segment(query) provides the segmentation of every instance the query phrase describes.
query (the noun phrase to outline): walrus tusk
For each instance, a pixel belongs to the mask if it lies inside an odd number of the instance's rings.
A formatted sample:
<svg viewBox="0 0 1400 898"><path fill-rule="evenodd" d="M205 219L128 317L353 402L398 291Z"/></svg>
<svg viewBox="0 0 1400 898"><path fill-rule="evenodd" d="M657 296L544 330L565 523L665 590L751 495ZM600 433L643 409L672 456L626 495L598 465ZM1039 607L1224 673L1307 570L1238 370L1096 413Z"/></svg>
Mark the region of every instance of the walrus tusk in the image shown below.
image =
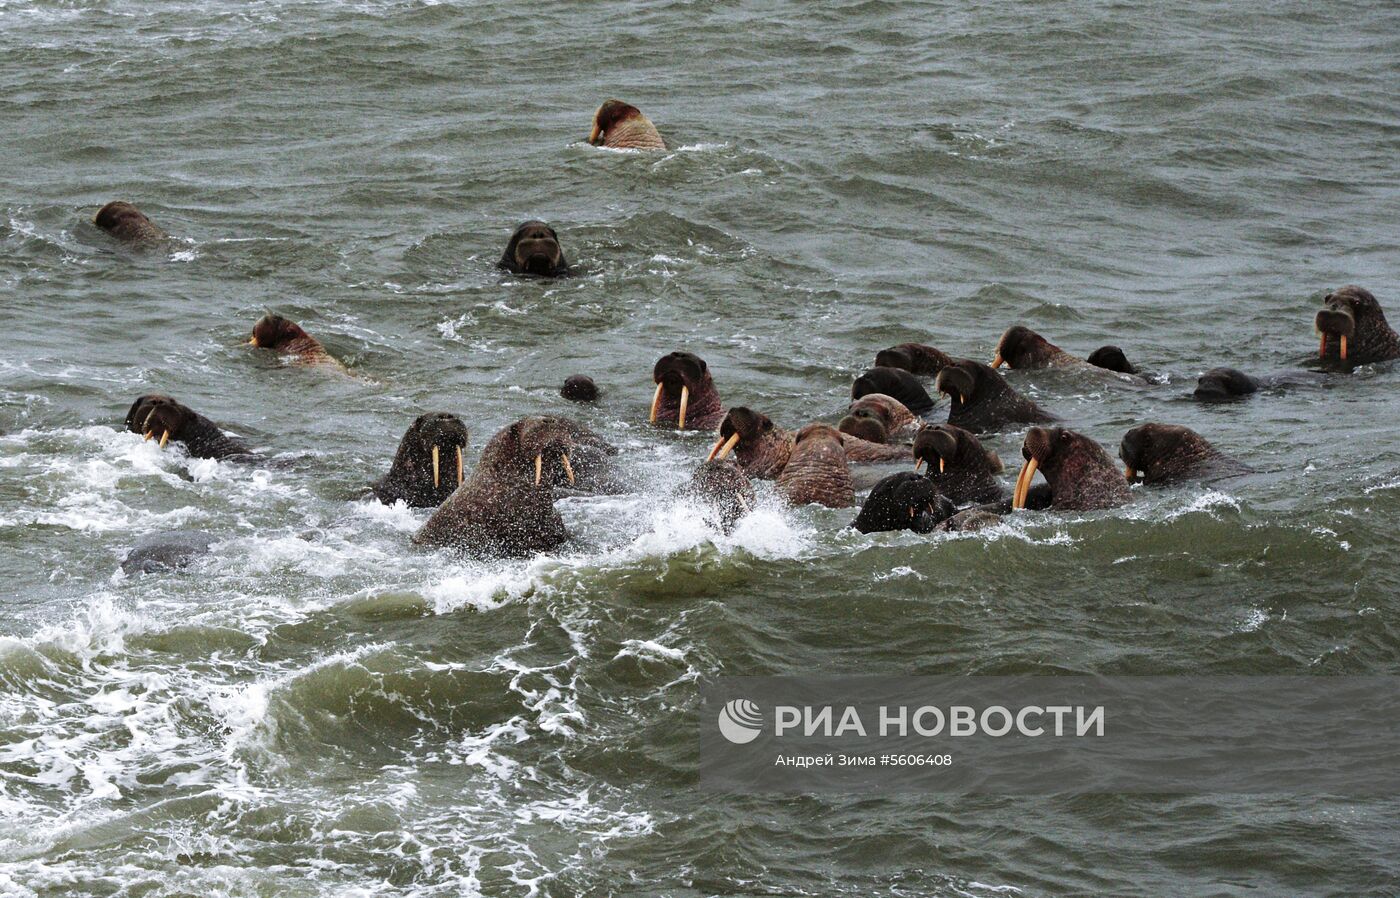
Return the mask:
<svg viewBox="0 0 1400 898"><path fill-rule="evenodd" d="M566 453L561 453L561 461L569 483L572 485L575 483L575 476L568 457Z"/></svg>
<svg viewBox="0 0 1400 898"><path fill-rule="evenodd" d="M463 454L462 449L459 445L456 450L457 475L458 485L460 486L464 479L464 475Z"/></svg>
<svg viewBox="0 0 1400 898"><path fill-rule="evenodd" d="M912 506L909 510L909 516L910 520L914 519L916 513L916 509Z"/></svg>
<svg viewBox="0 0 1400 898"><path fill-rule="evenodd" d="M597 144L602 133L602 129L595 123L591 128L588 140L589 144L593 145Z"/></svg>
<svg viewBox="0 0 1400 898"><path fill-rule="evenodd" d="M1344 334L1340 336L1340 357L1341 361L1346 361L1348 353L1348 337Z"/></svg>
<svg viewBox="0 0 1400 898"><path fill-rule="evenodd" d="M1125 477L1130 482L1135 480L1137 472L1133 467L1129 466L1125 468Z"/></svg>
<svg viewBox="0 0 1400 898"><path fill-rule="evenodd" d="M946 467L944 459L940 455L939 463L940 473L944 473Z"/></svg>
<svg viewBox="0 0 1400 898"><path fill-rule="evenodd" d="M542 454L537 454L535 461L535 485L540 486L542 479Z"/></svg>
<svg viewBox="0 0 1400 898"><path fill-rule="evenodd" d="M656 422L658 405L662 396L663 387L663 383L658 383L656 389L650 410L649 422L653 424Z"/></svg>
<svg viewBox="0 0 1400 898"><path fill-rule="evenodd" d="M143 438L143 442L149 441L153 436L153 431L147 430L144 434Z"/></svg>
<svg viewBox="0 0 1400 898"><path fill-rule="evenodd" d="M247 345L254 347L258 347L258 342L256 336L254 336L248 341Z"/></svg>
<svg viewBox="0 0 1400 898"><path fill-rule="evenodd" d="M915 470L916 472L921 470L923 463L923 459L919 457L916 457Z"/></svg>
<svg viewBox="0 0 1400 898"><path fill-rule="evenodd" d="M1038 461L1033 457L1025 462L1018 477L1013 498L1013 510L1025 509L1030 484L1038 468Z"/></svg>
<svg viewBox="0 0 1400 898"><path fill-rule="evenodd" d="M435 489L439 487L440 483L440 474L439 447L435 444L431 450L434 485Z"/></svg>
<svg viewBox="0 0 1400 898"><path fill-rule="evenodd" d="M1327 334L1324 332L1320 332L1320 339L1319 358L1325 359L1327 344Z"/></svg>
<svg viewBox="0 0 1400 898"><path fill-rule="evenodd" d="M677 428L679 430L683 430L684 428L689 396L688 386L682 385Z"/></svg>
<svg viewBox="0 0 1400 898"><path fill-rule="evenodd" d="M740 434L736 431L727 441L717 442L711 452L708 460L723 460L733 449L740 439Z"/></svg>
<svg viewBox="0 0 1400 898"><path fill-rule="evenodd" d="M160 449L164 449L170 437L170 430L165 430L159 442Z"/></svg>
<svg viewBox="0 0 1400 898"><path fill-rule="evenodd" d="M998 368L1005 362L1000 352L996 352L992 361L990 367L994 368Z"/></svg>

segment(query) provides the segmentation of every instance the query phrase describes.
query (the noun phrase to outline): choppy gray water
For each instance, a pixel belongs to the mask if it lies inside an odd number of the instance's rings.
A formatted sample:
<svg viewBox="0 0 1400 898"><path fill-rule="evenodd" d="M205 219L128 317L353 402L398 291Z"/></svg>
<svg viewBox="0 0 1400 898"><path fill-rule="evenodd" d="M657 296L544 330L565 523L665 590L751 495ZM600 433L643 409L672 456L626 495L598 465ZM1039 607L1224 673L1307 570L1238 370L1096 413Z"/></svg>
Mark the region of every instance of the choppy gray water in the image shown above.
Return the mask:
<svg viewBox="0 0 1400 898"><path fill-rule="evenodd" d="M1355 281L1399 311L1400 14L1392 4L1130 4L691 4L0 2L0 292L6 312L0 390L0 893L28 895L1380 895L1400 890L1396 802L1283 798L713 797L695 789L697 684L726 673L1397 673L1400 483L1395 370L1375 370L1218 409L1185 400L1197 372L1222 363L1261 373L1293 367L1317 349L1310 322L1322 290ZM1108 445L1145 420L1188 424L1264 473L1226 486L1143 494L1121 511L1072 517L1029 514L975 537L860 536L842 528L852 514L766 505L729 538L668 497L709 443L645 427L654 358L683 347L708 360L723 396L790 425L839 415L852 377L884 346L912 338L985 361L1004 327L1019 320L1075 353L1112 341L1159 377L1148 390L1111 389L1060 376L1012 373L1016 385ZM407 538L425 515L354 500L357 489L382 473L407 422L426 410L455 411L473 428L473 454L498 427L526 413L575 413L623 447L637 495L562 503L576 542L558 556L487 566L410 550ZM129 402L145 391L167 391L276 456L262 467L191 460L120 429ZM294 316L353 367L355 378L275 365L238 344L267 308ZM491 268L511 228L530 216L552 221L583 275L560 283L518 282ZM191 572L124 579L117 562L145 532L193 525L222 540ZM640 105L676 149L649 156L585 146L593 107L612 94ZM100 204L132 199L183 243L155 256L121 251L87 222ZM554 391L573 372L591 373L606 392L598 408L580 412ZM992 441L1015 459L1018 434Z"/></svg>

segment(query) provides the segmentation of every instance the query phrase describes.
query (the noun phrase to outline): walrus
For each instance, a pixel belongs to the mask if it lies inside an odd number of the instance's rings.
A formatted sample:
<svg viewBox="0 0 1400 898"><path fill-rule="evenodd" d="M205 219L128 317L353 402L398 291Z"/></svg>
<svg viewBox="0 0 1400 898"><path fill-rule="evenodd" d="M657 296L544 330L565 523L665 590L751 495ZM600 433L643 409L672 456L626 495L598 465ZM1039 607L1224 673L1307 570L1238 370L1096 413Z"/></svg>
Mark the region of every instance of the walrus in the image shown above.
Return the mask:
<svg viewBox="0 0 1400 898"><path fill-rule="evenodd" d="M1319 358L1326 367L1348 370L1352 367L1400 358L1400 336L1389 326L1379 303L1369 291L1356 285L1347 285L1327 294L1323 299L1324 308L1315 315L1315 327L1320 336Z"/></svg>
<svg viewBox="0 0 1400 898"><path fill-rule="evenodd" d="M568 455L569 443L553 428L540 426L541 419L525 418L502 429L488 441L472 474L443 502L411 539L415 544L451 548L481 557L526 557L558 547L569 538L562 519L554 507L553 479L559 475L572 482L575 478ZM544 482L546 468L551 482Z"/></svg>
<svg viewBox="0 0 1400 898"><path fill-rule="evenodd" d="M905 370L917 375L930 377L934 376L945 367L953 363L953 358L932 346L914 343L903 343L879 351L876 355L874 363L875 367L890 367Z"/></svg>
<svg viewBox="0 0 1400 898"><path fill-rule="evenodd" d="M891 396L879 393L869 393L851 402L847 411L847 418L859 418L872 417L879 421L886 434L885 442L912 437L923 422L910 411L903 403Z"/></svg>
<svg viewBox="0 0 1400 898"><path fill-rule="evenodd" d="M566 379L560 391L560 395L565 399L576 402L587 403L596 402L599 392L595 382L589 377L585 375L572 375Z"/></svg>
<svg viewBox="0 0 1400 898"><path fill-rule="evenodd" d="M225 460L256 458L256 453L240 440L228 436L213 422L169 396L158 394L148 394L137 398L130 407L125 419L125 427L129 432L142 434L146 440L157 438L162 449L171 440L184 444L188 453L193 457Z"/></svg>
<svg viewBox="0 0 1400 898"><path fill-rule="evenodd" d="M794 505L820 504L832 508L846 508L855 504L854 487L840 433L835 428L825 424L807 424L796 433L789 459L777 478L777 489Z"/></svg>
<svg viewBox="0 0 1400 898"><path fill-rule="evenodd" d="M710 460L701 464L693 473L684 490L685 494L711 508L718 517L720 526L724 533L729 533L740 519L752 511L756 504L756 494L748 476L733 460Z"/></svg>
<svg viewBox="0 0 1400 898"><path fill-rule="evenodd" d="M1051 428L1033 427L1028 430L1021 450L1025 461L1017 480L1012 502L1012 509L1028 508L1031 482L1037 470L1041 472L1049 487L1048 502L1043 506L1057 510L1082 511L1110 508L1127 502L1130 497L1128 484L1107 452L1095 441L1079 433L1059 427Z"/></svg>
<svg viewBox="0 0 1400 898"><path fill-rule="evenodd" d="M1317 382L1326 375L1318 372L1302 371L1286 371L1271 375L1253 376L1233 368L1217 367L1207 371L1197 379L1197 385L1193 392L1193 399L1204 402L1221 402L1248 396L1262 390Z"/></svg>
<svg viewBox="0 0 1400 898"><path fill-rule="evenodd" d="M1148 423L1129 430L1122 439L1119 455L1126 466L1125 474L1127 481L1132 482L1140 475L1146 485L1170 484L1190 480L1208 480L1251 473L1253 469L1217 449L1198 433L1184 426Z"/></svg>
<svg viewBox="0 0 1400 898"><path fill-rule="evenodd" d="M121 562L121 569L128 575L142 574L180 570L196 559L208 553L210 546L217 540L210 534L202 531L186 530L155 532L141 537Z"/></svg>
<svg viewBox="0 0 1400 898"><path fill-rule="evenodd" d="M618 149L661 150L667 149L665 142L651 121L636 107L615 99L610 99L602 103L595 113L588 141L592 145Z"/></svg>
<svg viewBox="0 0 1400 898"><path fill-rule="evenodd" d="M497 265L501 269L515 274L546 277L568 276L570 268L564 256L555 230L544 221L530 220L519 225L513 233Z"/></svg>
<svg viewBox="0 0 1400 898"><path fill-rule="evenodd" d="M889 434L882 417L869 407L863 407L844 416L837 424L837 429L842 433L864 441L879 444L886 444L889 440Z"/></svg>
<svg viewBox="0 0 1400 898"><path fill-rule="evenodd" d="M876 367L865 372L854 381L851 392L852 401L871 394L881 394L895 398L916 415L923 416L933 411L936 403L913 374L901 368L885 367Z"/></svg>
<svg viewBox="0 0 1400 898"><path fill-rule="evenodd" d="M717 426L725 415L720 399L705 361L691 352L677 351L660 358L654 366L653 377L656 387L650 410L649 423L669 426L673 424L677 430L708 430Z"/></svg>
<svg viewBox="0 0 1400 898"><path fill-rule="evenodd" d="M1052 423L1057 418L1041 409L1036 403L1020 394L993 368L971 360L962 359L941 371L935 381L936 389L952 398L947 422L976 434L1001 430L1012 424Z"/></svg>
<svg viewBox="0 0 1400 898"><path fill-rule="evenodd" d="M1134 372L1123 372L1105 365L1099 365L1074 355L1051 343L1042 336L1025 326L1016 325L1007 329L999 340L991 366L994 370L1004 364L1013 369L1074 368L1101 372L1110 371L1126 380L1140 382L1144 380ZM1126 357L1115 347L1105 347L1095 351L1101 361L1115 362L1121 359L1122 364L1127 365Z"/></svg>
<svg viewBox="0 0 1400 898"><path fill-rule="evenodd" d="M1086 359L1087 363L1093 366L1128 375L1141 375L1139 369L1130 362L1121 348L1111 345L1107 345L1094 350Z"/></svg>
<svg viewBox="0 0 1400 898"><path fill-rule="evenodd" d="M708 460L723 460L733 452L735 460L748 475L760 479L777 479L790 459L795 440L794 432L777 427L767 416L745 407L736 407L729 410L718 429L718 439L710 451ZM888 445L875 443L837 431L848 461L856 463L875 463L908 460L911 451L908 445Z"/></svg>
<svg viewBox="0 0 1400 898"><path fill-rule="evenodd" d="M954 504L945 496L924 476L909 472L901 472L886 477L875 484L857 516L850 526L862 533L909 530L919 533L931 533L938 524L953 516L955 512Z"/></svg>
<svg viewBox="0 0 1400 898"><path fill-rule="evenodd" d="M255 323L248 345L273 351L279 354L295 357L297 364L312 365L326 365L343 368L342 364L327 352L322 344L294 322L280 315L266 314Z"/></svg>
<svg viewBox="0 0 1400 898"><path fill-rule="evenodd" d="M93 220L94 225L118 240L133 246L147 246L168 239L168 235L132 204L124 201L114 201L106 204L97 212Z"/></svg>
<svg viewBox="0 0 1400 898"><path fill-rule="evenodd" d="M940 492L958 506L976 503L990 503L1003 499L1004 491L998 476L1004 470L1003 463L995 452L984 448L974 434L954 424L926 425L918 434L913 445L916 472L926 463L929 467L927 476Z"/></svg>
<svg viewBox="0 0 1400 898"><path fill-rule="evenodd" d="M402 501L409 507L418 508L438 507L464 480L463 451L468 442L468 430L458 417L449 413L429 413L421 415L413 421L401 439L389 472L370 487L373 493L384 505Z"/></svg>

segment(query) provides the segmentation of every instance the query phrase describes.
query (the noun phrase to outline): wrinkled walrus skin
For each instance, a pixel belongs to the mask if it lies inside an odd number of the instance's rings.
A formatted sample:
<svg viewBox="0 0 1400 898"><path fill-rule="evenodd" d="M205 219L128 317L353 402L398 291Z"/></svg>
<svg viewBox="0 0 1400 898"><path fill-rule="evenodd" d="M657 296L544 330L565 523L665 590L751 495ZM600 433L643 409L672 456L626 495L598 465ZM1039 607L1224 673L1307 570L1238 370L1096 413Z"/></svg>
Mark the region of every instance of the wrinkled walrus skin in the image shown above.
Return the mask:
<svg viewBox="0 0 1400 898"><path fill-rule="evenodd" d="M756 495L750 479L733 460L711 461L701 463L682 492L707 506L715 513L723 533L731 532L739 520L751 512L757 503Z"/></svg>
<svg viewBox="0 0 1400 898"><path fill-rule="evenodd" d="M789 459L777 479L778 490L794 505L820 504L832 508L846 508L855 504L854 489L840 433L832 426L821 424L810 424L797 431Z"/></svg>
<svg viewBox="0 0 1400 898"><path fill-rule="evenodd" d="M943 521L953 516L955 509L951 500L941 494L928 478L912 472L901 472L882 479L872 489L851 527L863 533L909 530L923 534L930 533Z"/></svg>
<svg viewBox="0 0 1400 898"><path fill-rule="evenodd" d="M986 365L965 358L942 370L935 380L936 388L951 398L948 423L975 433L990 433L1000 431L1017 424L1048 423L1058 419L1043 410L1034 402L1015 391L997 371Z"/></svg>
<svg viewBox="0 0 1400 898"><path fill-rule="evenodd" d="M927 463L929 480L956 505L997 502L1004 497L1004 489L999 478L1004 466L995 452L985 449L974 434L954 425L942 424L925 426L914 440L913 451L917 470Z"/></svg>
<svg viewBox="0 0 1400 898"><path fill-rule="evenodd" d="M329 353L319 341L294 322L280 315L267 314L255 323L249 345L294 358L298 365L325 365L343 370L344 366Z"/></svg>
<svg viewBox="0 0 1400 898"><path fill-rule="evenodd" d="M588 140L590 144L614 149L663 150L667 149L665 142L651 121L634 106L615 99L610 99L601 104L595 114Z"/></svg>
<svg viewBox="0 0 1400 898"><path fill-rule="evenodd" d="M96 214L93 220L94 225L116 239L135 248L146 248L169 239L168 235L132 204L121 201L114 201L103 206Z"/></svg>

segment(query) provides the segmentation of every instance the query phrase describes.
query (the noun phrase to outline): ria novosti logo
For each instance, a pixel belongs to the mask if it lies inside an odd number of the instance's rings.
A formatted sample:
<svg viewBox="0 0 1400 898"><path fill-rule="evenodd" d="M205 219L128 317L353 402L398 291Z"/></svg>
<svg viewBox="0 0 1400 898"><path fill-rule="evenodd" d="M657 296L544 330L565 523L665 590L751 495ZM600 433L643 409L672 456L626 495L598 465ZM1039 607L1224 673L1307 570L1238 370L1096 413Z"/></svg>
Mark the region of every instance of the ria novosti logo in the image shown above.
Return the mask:
<svg viewBox="0 0 1400 898"><path fill-rule="evenodd" d="M725 703L718 716L718 726L721 733L729 742L740 745L749 743L761 734L763 720L761 710L757 704L746 699L735 699Z"/></svg>

